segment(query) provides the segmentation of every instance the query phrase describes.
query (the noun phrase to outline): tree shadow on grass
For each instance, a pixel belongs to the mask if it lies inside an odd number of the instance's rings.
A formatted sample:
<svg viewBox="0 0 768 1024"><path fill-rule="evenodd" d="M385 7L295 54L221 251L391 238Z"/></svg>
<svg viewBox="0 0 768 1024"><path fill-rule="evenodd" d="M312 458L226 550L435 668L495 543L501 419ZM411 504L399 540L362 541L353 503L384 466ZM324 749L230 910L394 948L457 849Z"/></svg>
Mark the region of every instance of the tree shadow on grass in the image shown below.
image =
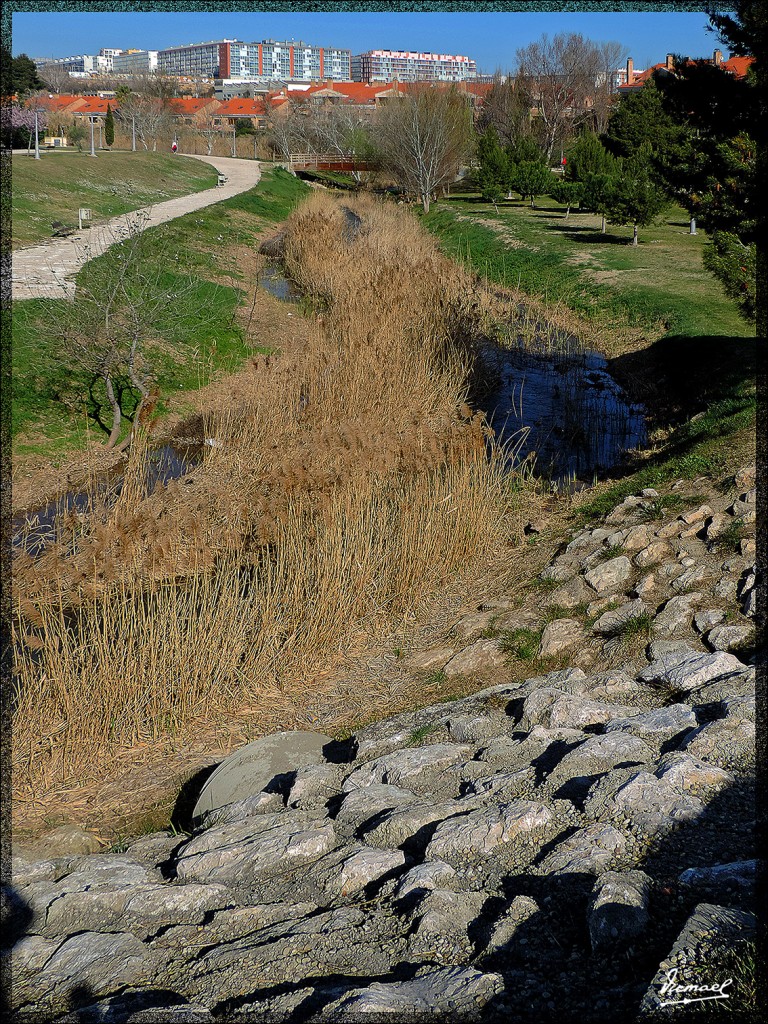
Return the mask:
<svg viewBox="0 0 768 1024"><path fill-rule="evenodd" d="M633 394L633 398L646 404L649 428L680 423L703 411L714 402L751 403L745 391L756 379L758 354L757 339L731 336L693 336L669 334L640 351L626 353L609 360L608 372Z"/></svg>

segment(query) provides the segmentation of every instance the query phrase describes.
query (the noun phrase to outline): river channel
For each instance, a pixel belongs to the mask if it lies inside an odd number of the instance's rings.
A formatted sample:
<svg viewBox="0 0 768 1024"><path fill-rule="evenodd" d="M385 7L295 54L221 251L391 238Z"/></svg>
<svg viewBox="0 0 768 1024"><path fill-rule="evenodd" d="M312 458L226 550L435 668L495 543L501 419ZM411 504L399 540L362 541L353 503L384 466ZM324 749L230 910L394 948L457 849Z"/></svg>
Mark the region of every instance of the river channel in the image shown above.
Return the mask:
<svg viewBox="0 0 768 1024"><path fill-rule="evenodd" d="M646 440L644 408L631 402L608 372L605 359L595 352L585 351L575 344L560 345L555 353L550 346L514 340L503 346L485 342L479 350L481 371L472 401L485 412L498 442L507 449L510 466L528 456L534 460L535 473L560 487L586 483L620 463L628 450L643 446ZM71 491L41 507L13 516L12 541L14 551L24 550L35 558L56 538L56 519L69 513L87 515L92 509L93 495L86 491ZM184 475L203 459L206 449L204 443L194 446L163 445L150 452L144 490L149 495L159 483L165 484ZM285 276L279 260L268 260L258 279L262 288L282 301L295 302L302 296L296 284ZM116 498L121 490L121 476L116 474L102 482L96 500L108 493Z"/></svg>

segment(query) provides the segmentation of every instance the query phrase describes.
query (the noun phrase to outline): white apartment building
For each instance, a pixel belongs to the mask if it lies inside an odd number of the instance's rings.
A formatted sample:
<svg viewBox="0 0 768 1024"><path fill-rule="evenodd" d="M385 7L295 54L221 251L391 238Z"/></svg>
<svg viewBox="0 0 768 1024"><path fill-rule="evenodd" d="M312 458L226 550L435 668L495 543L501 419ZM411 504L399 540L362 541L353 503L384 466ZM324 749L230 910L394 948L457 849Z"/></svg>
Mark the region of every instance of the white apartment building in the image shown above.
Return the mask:
<svg viewBox="0 0 768 1024"><path fill-rule="evenodd" d="M473 80L477 77L476 61L466 56L412 51L372 50L352 57L352 77L354 81L367 82L389 82L396 79L402 82L433 81L454 82Z"/></svg>
<svg viewBox="0 0 768 1024"><path fill-rule="evenodd" d="M158 71L158 50L138 50L128 49L113 57L113 70L115 74L126 75L137 75L154 73Z"/></svg>

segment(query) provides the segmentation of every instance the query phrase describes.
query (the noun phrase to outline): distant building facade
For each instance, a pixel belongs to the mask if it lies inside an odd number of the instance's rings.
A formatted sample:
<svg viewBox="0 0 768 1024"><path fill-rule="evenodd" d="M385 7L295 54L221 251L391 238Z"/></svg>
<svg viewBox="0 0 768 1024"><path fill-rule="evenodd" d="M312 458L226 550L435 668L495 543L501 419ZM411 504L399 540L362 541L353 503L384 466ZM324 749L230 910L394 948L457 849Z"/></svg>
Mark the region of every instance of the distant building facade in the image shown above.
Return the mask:
<svg viewBox="0 0 768 1024"><path fill-rule="evenodd" d="M113 73L121 75L133 75L150 74L158 71L158 50L136 50L128 49L113 57Z"/></svg>
<svg viewBox="0 0 768 1024"><path fill-rule="evenodd" d="M406 82L428 81L457 82L473 80L477 77L477 66L474 60L466 56L410 51L372 50L352 57L352 77L354 81L365 82L389 82L395 80Z"/></svg>
<svg viewBox="0 0 768 1024"><path fill-rule="evenodd" d="M329 78L349 81L351 77L351 50L313 46L302 42L279 42L272 40L248 43L237 40L222 40L158 50L158 70L165 75L228 80L243 80L262 81L291 79L317 81Z"/></svg>

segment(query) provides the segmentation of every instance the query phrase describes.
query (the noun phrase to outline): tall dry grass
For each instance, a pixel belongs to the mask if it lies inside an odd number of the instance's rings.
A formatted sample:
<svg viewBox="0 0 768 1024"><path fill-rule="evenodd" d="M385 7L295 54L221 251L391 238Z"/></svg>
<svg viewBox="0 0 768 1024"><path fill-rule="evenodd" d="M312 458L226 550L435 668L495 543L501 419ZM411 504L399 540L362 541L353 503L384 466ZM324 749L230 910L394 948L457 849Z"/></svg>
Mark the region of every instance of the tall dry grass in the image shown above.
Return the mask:
<svg viewBox="0 0 768 1024"><path fill-rule="evenodd" d="M312 197L287 222L287 269L321 310L303 350L254 361L226 410L202 425L217 442L200 468L149 495L145 493L146 435L131 452L119 500L61 527L57 541L39 560L20 555L15 566L16 724L14 750L17 786L41 786L105 761L119 748L172 732L183 739L200 719L265 705L361 632L387 626L520 531L524 496L501 475L502 458L490 456L482 417L466 404L473 357L471 339L482 327L484 311L468 275L443 258L412 216L367 198L345 202L360 222L352 233L349 214L332 197Z"/></svg>

